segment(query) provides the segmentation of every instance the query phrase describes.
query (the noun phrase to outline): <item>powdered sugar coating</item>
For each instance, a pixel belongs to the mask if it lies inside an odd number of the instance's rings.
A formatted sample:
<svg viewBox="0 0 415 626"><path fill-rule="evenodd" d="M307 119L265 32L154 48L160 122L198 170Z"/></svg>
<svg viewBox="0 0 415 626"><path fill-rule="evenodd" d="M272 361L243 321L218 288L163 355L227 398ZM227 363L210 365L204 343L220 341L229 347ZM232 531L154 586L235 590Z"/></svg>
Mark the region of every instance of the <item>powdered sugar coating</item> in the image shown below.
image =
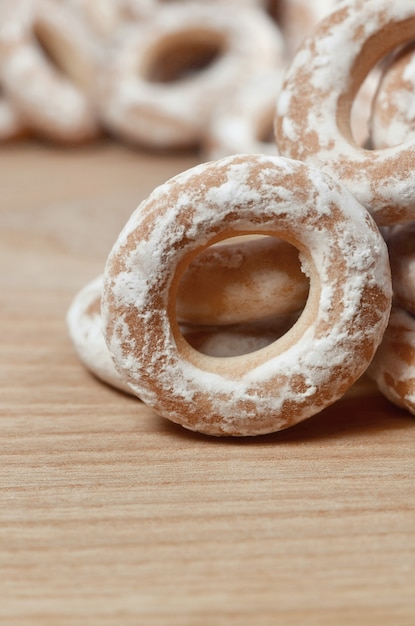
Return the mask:
<svg viewBox="0 0 415 626"><path fill-rule="evenodd" d="M399 307L394 306L391 313L389 323L380 346L377 351L373 360L368 369L368 374L376 383L378 388L384 396L396 405L407 410L415 415L415 320L410 313Z"/></svg>
<svg viewBox="0 0 415 626"><path fill-rule="evenodd" d="M102 322L100 301L101 301L103 279L101 274L85 285L75 296L67 313L67 323L70 336L76 351L82 363L98 378L104 382L124 392L132 394L132 392L122 378L116 369L112 358L106 345L102 329Z"/></svg>
<svg viewBox="0 0 415 626"><path fill-rule="evenodd" d="M255 435L280 430L311 416L339 398L366 368L378 346L387 323L391 299L391 281L386 246L371 217L347 190L324 173L288 159L258 155L238 155L192 168L158 187L135 211L121 233L110 254L106 266L102 308L106 341L113 358L134 391L160 414L191 429L214 435ZM303 313L292 329L276 342L247 356L217 359L202 355L192 349L179 332L175 311L175 298L180 277L191 258L214 241L234 234L261 233L283 238L299 248L310 275L310 294Z"/></svg>
<svg viewBox="0 0 415 626"><path fill-rule="evenodd" d="M304 161L325 171L344 182L360 202L371 212L378 224L387 225L415 218L415 172L413 165L415 154L415 145L412 139L401 145L382 150L365 150L354 142L350 128L350 112L355 94L369 72L384 55L413 38L415 26L415 6L405 0L353 0L339 4L339 8L322 21L298 51L288 71L278 103L275 123L277 144L281 154Z"/></svg>

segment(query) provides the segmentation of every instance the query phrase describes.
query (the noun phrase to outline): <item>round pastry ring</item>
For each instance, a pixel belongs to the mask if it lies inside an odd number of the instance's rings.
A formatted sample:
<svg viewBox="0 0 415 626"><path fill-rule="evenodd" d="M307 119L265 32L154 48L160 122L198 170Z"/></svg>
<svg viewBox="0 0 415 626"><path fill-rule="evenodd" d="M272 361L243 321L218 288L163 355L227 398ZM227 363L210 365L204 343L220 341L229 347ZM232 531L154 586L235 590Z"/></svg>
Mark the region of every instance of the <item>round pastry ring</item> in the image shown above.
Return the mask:
<svg viewBox="0 0 415 626"><path fill-rule="evenodd" d="M415 219L414 189L415 177L413 164L415 156L415 143L412 137L401 144L380 150L367 150L357 145L352 135L350 121L352 105L359 88L369 73L384 56L412 39L415 26L415 10L413 4L403 0L371 2L364 0L355 0L342 4L332 13L322 20L297 53L289 69L276 107L275 134L280 153L288 157L301 160L322 169L343 182L363 205L369 210L379 225L384 226ZM333 41L341 52L333 63Z"/></svg>
<svg viewBox="0 0 415 626"><path fill-rule="evenodd" d="M280 32L260 10L245 8L236 15L233 7L223 6L217 9L206 3L176 3L172 5L162 3L150 18L123 30L120 37L108 51L107 71L102 81L101 113L106 124L115 133L129 140L155 148L178 148L198 145L205 134L213 108L219 100L223 100L242 82L247 80L263 68L281 66L284 55L284 44Z"/></svg>
<svg viewBox="0 0 415 626"><path fill-rule="evenodd" d="M280 430L315 414L339 398L364 371L382 337L390 307L391 291L386 247L371 217L347 190L328 176L297 161L261 155L237 155L198 166L172 179L154 191L133 214L111 251L106 265L102 306L105 338L116 364L135 393L160 414L190 429L214 435L256 435ZM191 259L211 244L223 238L248 233L261 233L286 239L300 250L310 278L310 293L302 315L284 336L269 346L248 355L219 359L200 354L189 345L180 333L175 310L175 298L181 275Z"/></svg>

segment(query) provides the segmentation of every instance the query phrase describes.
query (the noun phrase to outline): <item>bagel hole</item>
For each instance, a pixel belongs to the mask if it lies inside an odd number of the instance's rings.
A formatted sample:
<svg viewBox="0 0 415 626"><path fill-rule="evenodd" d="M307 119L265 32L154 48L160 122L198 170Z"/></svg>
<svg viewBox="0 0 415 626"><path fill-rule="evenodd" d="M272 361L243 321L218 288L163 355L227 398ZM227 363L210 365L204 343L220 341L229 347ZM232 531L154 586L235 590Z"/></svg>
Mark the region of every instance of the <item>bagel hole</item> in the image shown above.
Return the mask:
<svg viewBox="0 0 415 626"><path fill-rule="evenodd" d="M212 245L194 258L184 271L178 285L176 303L176 318L181 333L187 343L195 350L205 355L218 358L238 356L255 352L270 345L288 332L300 317L306 303L310 284L300 261L298 250L294 246L273 237L249 235L245 237L232 237ZM281 297L278 306L272 301L276 293ZM293 288L293 281L301 281L301 287ZM277 258L280 251L284 254L285 258Z"/></svg>
<svg viewBox="0 0 415 626"><path fill-rule="evenodd" d="M150 55L151 61L144 72L146 80L155 83L167 83L185 80L210 68L219 58L222 54L224 49L224 37L218 33L201 29L178 33L165 37L158 44Z"/></svg>

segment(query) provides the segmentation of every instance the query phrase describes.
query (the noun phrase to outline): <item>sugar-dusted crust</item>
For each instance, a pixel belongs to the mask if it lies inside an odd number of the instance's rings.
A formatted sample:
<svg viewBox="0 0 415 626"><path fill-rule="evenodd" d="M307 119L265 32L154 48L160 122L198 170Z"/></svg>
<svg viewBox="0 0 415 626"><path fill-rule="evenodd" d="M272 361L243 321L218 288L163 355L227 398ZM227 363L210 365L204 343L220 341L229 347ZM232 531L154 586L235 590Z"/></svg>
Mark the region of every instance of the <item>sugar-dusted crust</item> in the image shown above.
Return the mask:
<svg viewBox="0 0 415 626"><path fill-rule="evenodd" d="M397 406L404 408L415 415L415 320L410 313L399 307L394 306L391 313L389 323L380 346L377 351L373 360L368 369L367 373L376 383L382 394Z"/></svg>
<svg viewBox="0 0 415 626"><path fill-rule="evenodd" d="M411 313L415 315L415 222L409 222L393 229L387 236L387 241L389 252L394 295L394 299L399 306Z"/></svg>
<svg viewBox="0 0 415 626"><path fill-rule="evenodd" d="M382 75L374 99L370 123L370 130L373 147L379 150L406 142L410 137L414 138L415 124L415 108L414 104L415 98L415 45L412 41L411 44L400 50L389 58L382 71Z"/></svg>
<svg viewBox="0 0 415 626"><path fill-rule="evenodd" d="M28 126L41 135L56 141L74 143L88 141L99 133L99 126L96 113L89 90L93 84L94 68L94 59L89 56L93 47L86 34L82 32L82 24L77 22L64 4L57 3L53 0L38 0L35 4L18 0L14 6L10 0L4 0L9 9L4 11L4 19L0 26L0 68L2 84L7 95L23 116ZM38 37L42 39L42 44L47 47L57 61L65 70L57 70L40 44Z"/></svg>
<svg viewBox="0 0 415 626"><path fill-rule="evenodd" d="M391 300L391 280L386 245L371 217L347 190L322 172L283 158L254 155L238 155L198 166L179 175L157 188L135 211L121 233L110 254L106 265L102 309L106 341L116 364L136 394L163 416L188 428L214 435L258 435L288 427L318 412L339 398L365 370L380 342L387 323ZM175 304L177 288L184 269L197 254L214 242L229 236L257 233L284 238L299 249L310 276L310 294L303 312L296 324L280 339L269 346L243 357L212 358L195 351L181 335L176 317Z"/></svg>
<svg viewBox="0 0 415 626"><path fill-rule="evenodd" d="M113 360L107 348L102 330L101 301L103 279L101 275L88 283L77 293L70 306L67 313L67 323L70 336L77 354L81 361L89 371L102 381L127 393L132 393L115 367Z"/></svg>
<svg viewBox="0 0 415 626"><path fill-rule="evenodd" d="M160 4L149 18L128 28L121 29L108 48L100 89L101 116L104 122L111 132L131 142L162 149L194 146L200 143L213 108L218 101L233 92L236 87L259 70L278 65L284 50L283 38L269 17L261 10L247 7L217 6L199 3Z"/></svg>
<svg viewBox="0 0 415 626"><path fill-rule="evenodd" d="M282 91L278 99L275 124L277 143L280 153L318 167L342 181L363 205L370 211L377 222L383 226L415 218L415 144L413 140L399 146L377 151L363 149L353 140L350 125L350 113L355 94L369 72L384 55L413 38L415 30L415 5L405 0L352 0L341 4L338 9L320 23L298 51L288 71Z"/></svg>

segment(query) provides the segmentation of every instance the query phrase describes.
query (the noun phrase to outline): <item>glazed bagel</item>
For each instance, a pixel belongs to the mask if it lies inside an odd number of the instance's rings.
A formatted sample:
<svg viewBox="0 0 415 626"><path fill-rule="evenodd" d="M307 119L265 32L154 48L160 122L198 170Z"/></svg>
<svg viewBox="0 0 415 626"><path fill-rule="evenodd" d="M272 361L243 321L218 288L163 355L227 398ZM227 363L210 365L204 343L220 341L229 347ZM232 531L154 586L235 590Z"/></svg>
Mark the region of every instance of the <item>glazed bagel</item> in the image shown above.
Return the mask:
<svg viewBox="0 0 415 626"><path fill-rule="evenodd" d="M394 404L415 414L415 320L410 313L399 307L394 306L391 313L389 323L380 346L377 351L374 358L367 371L368 375L374 380L381 393Z"/></svg>
<svg viewBox="0 0 415 626"><path fill-rule="evenodd" d="M63 3L58 3L51 0L39 0L35 3L16 3L15 9L9 9L6 20L0 30L0 67L2 84L7 95L32 129L43 136L56 141L75 143L89 140L97 136L99 128L95 111L87 92L93 83L95 69L91 40L81 34L82 27Z"/></svg>
<svg viewBox="0 0 415 626"><path fill-rule="evenodd" d="M101 114L103 122L112 133L130 142L157 149L181 148L199 145L214 106L260 69L278 66L284 50L283 40L277 28L264 12L245 7L235 12L235 7L225 5L220 9L202 4L173 2L157 8L152 16L130 28L121 29L108 49L100 90Z"/></svg>
<svg viewBox="0 0 415 626"><path fill-rule="evenodd" d="M414 108L415 92L415 44L412 43L400 50L390 58L383 68L381 79L374 98L370 123L370 130L373 147L378 150L394 146L407 141L409 137L414 137L415 123L415 112Z"/></svg>
<svg viewBox="0 0 415 626"><path fill-rule="evenodd" d="M104 275L102 310L105 339L117 367L135 393L161 415L190 429L213 435L255 435L272 432L288 427L320 411L340 397L366 369L381 339L387 323L391 301L391 279L386 245L370 215L345 188L323 173L296 161L260 155L238 155L200 165L177 176L155 190L135 211L121 233L108 258ZM298 248L310 278L310 294L300 318L286 334L269 346L242 357L212 358L193 349L180 332L176 311L176 296L181 277L189 263L209 245L233 235L260 234L282 238Z"/></svg>
<svg viewBox="0 0 415 626"><path fill-rule="evenodd" d="M288 71L278 100L275 124L277 145L281 154L320 168L343 182L361 203L369 210L380 226L415 219L415 144L412 139L402 145L380 150L366 150L357 145L351 134L350 116L353 100L360 86L370 71L384 56L413 38L415 30L415 5L405 0L353 0L340 4L338 9L320 22L298 51Z"/></svg>
<svg viewBox="0 0 415 626"><path fill-rule="evenodd" d="M70 337L78 357L85 367L96 377L103 382L126 393L134 395L132 391L116 368L106 345L102 329L101 302L103 283L103 276L101 275L88 283L77 293L70 306L67 313L67 323ZM262 348L271 343L289 329L299 315L293 314L250 324L237 324L217 327L181 325L181 330L189 343L198 351L207 355L220 357L246 354Z"/></svg>

